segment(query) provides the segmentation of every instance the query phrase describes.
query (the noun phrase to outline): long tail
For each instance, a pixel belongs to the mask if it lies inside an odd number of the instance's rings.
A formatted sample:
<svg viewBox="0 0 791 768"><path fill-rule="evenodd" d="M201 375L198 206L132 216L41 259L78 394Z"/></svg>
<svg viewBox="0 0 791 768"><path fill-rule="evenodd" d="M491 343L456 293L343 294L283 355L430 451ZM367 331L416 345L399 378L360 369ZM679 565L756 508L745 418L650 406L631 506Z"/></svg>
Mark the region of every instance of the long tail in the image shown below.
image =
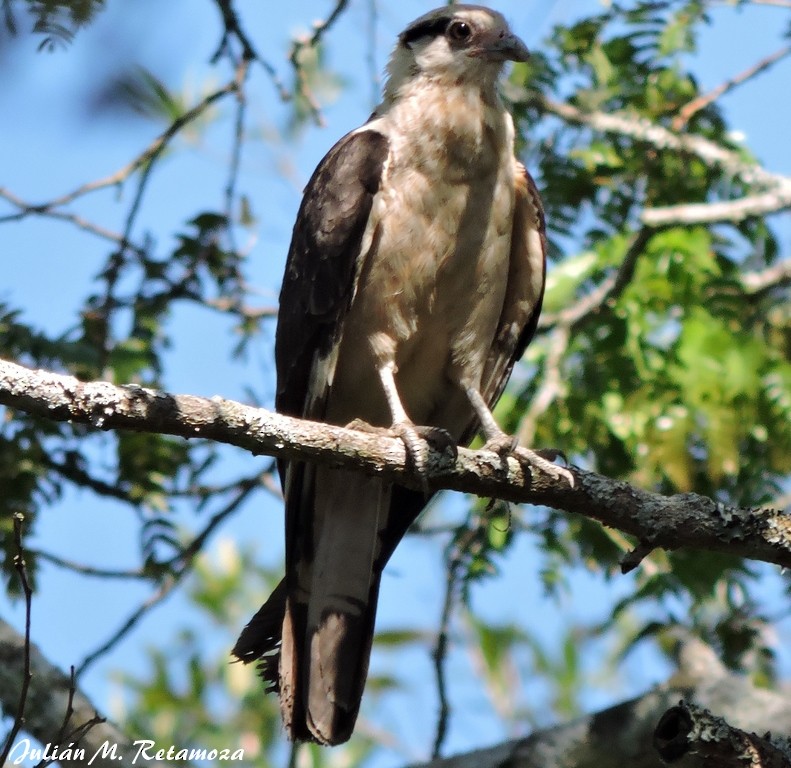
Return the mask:
<svg viewBox="0 0 791 768"><path fill-rule="evenodd" d="M243 631L232 653L243 661L261 660L259 668L270 689L279 691L284 724L291 738L333 745L349 739L358 714L370 658L379 585L384 562L382 542L390 507L390 488L381 481L343 471L321 468L303 473L298 494L288 493L288 504L291 523L287 538L287 576Z"/></svg>

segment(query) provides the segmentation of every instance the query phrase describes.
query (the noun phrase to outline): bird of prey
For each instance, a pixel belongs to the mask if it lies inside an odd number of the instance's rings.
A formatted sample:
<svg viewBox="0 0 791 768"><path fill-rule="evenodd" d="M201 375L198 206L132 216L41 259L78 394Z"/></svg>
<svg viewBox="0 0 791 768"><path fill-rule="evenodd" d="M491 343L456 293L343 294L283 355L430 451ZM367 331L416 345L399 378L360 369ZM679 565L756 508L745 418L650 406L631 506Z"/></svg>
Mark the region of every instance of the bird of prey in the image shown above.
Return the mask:
<svg viewBox="0 0 791 768"><path fill-rule="evenodd" d="M450 5L425 14L402 31L389 62L383 100L366 124L342 138L323 159L307 185L295 225L282 286L276 339L277 411L338 426L361 421L402 437L410 458L420 467L427 433L439 431L455 444L467 444L480 428L489 448L509 452L515 444L498 426L490 412L536 328L544 290L545 238L543 211L534 181L514 156L514 125L498 94L497 82L506 61L526 61L528 50L499 13L478 5ZM335 745L351 737L368 670L381 572L396 546L428 500L425 494L353 471L284 460L279 465L286 507L286 577L242 632L233 653L244 662L259 661L262 678L279 694L284 725L290 738ZM532 452L523 453L545 470L559 468Z"/></svg>

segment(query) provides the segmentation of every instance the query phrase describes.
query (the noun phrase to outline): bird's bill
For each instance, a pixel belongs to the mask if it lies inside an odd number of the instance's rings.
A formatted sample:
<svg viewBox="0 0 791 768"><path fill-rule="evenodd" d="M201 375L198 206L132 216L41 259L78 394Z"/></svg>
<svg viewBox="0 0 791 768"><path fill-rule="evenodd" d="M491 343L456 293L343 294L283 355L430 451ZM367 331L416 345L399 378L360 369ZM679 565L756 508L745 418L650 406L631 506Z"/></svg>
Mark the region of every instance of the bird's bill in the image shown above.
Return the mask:
<svg viewBox="0 0 791 768"><path fill-rule="evenodd" d="M482 39L479 46L470 51L470 55L494 61L505 61L524 62L529 59L530 53L523 41L515 34L503 31L496 31Z"/></svg>

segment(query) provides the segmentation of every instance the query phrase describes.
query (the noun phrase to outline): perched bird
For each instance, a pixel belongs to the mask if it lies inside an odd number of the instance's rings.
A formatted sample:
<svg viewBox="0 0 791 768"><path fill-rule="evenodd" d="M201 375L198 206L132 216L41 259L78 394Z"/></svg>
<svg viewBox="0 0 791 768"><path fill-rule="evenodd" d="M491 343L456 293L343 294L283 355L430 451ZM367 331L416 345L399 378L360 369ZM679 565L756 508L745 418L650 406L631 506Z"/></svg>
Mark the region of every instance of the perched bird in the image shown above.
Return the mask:
<svg viewBox="0 0 791 768"><path fill-rule="evenodd" d="M293 232L281 294L276 341L277 411L340 426L358 420L401 436L411 459L421 468L425 435L440 432L455 444L467 444L480 427L489 447L502 453L513 449L515 441L501 431L490 412L535 330L544 291L545 243L543 212L534 181L514 156L514 125L498 94L497 82L506 61L526 61L529 52L499 13L478 5L453 5L434 10L411 23L400 35L389 62L383 101L366 124L342 138L319 164L306 189ZM351 737L368 670L381 572L396 546L428 500L426 495L357 472L285 460L279 465L286 506L286 577L240 635L233 653L244 662L260 661L261 675L279 695L285 727L290 738L337 745ZM519 449L527 459L549 471L559 469L535 453Z"/></svg>

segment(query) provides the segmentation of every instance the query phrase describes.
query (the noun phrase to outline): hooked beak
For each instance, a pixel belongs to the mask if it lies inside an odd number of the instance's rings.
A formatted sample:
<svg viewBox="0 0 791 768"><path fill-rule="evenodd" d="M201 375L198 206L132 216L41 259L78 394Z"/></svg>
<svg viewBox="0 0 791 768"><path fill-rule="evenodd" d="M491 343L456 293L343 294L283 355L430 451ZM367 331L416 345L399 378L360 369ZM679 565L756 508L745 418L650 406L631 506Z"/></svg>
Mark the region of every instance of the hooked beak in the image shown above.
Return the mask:
<svg viewBox="0 0 791 768"><path fill-rule="evenodd" d="M506 30L502 30L491 33L481 40L479 45L470 51L471 55L497 62L513 61L518 62L524 62L529 59L530 53L523 41L516 35Z"/></svg>

